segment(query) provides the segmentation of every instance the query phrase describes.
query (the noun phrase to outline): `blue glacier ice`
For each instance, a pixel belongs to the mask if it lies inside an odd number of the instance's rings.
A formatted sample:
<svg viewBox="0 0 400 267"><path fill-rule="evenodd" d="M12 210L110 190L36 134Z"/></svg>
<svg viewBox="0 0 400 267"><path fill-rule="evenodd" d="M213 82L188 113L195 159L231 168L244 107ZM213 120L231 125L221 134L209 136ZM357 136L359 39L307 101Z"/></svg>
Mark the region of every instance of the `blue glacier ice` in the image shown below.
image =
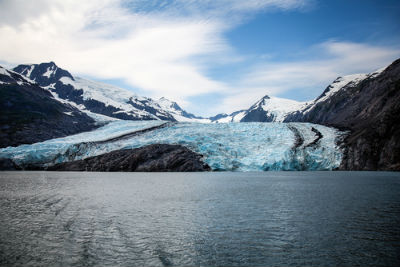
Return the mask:
<svg viewBox="0 0 400 267"><path fill-rule="evenodd" d="M180 123L168 123L160 121L116 121L94 131L34 144L0 149L0 157L13 159L18 165L35 164L45 164L49 165L61 162L75 160L97 155L119 149L136 148L155 143L166 144L177 144L182 145L204 156L203 160L214 170L245 171L286 170L329 170L337 168L340 164L343 153L336 143L346 134L336 129L308 123L229 123L209 124L184 122ZM123 135L127 133L161 125L167 126L148 131L129 137L102 142L98 142Z"/></svg>
<svg viewBox="0 0 400 267"><path fill-rule="evenodd" d="M21 145L17 147L9 147L0 149L0 158L11 158L18 164L27 164L61 162L69 159L63 159L59 155L64 155L68 150L76 144L84 142L93 142L111 138L139 130L163 124L165 122L156 120L146 121L131 121L119 120L117 121L113 121L106 125L95 130L65 137L53 139L30 145ZM58 161L54 161L55 157L60 159ZM101 153L101 147L97 153Z"/></svg>

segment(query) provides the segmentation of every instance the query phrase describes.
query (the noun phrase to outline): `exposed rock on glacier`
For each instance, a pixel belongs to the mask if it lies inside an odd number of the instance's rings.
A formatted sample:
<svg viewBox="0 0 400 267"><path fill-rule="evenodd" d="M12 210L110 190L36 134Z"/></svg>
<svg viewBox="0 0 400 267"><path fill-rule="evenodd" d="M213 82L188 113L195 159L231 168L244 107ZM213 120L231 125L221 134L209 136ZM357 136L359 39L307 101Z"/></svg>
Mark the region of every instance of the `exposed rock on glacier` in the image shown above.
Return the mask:
<svg viewBox="0 0 400 267"><path fill-rule="evenodd" d="M101 171L150 172L166 172L171 171L180 172L203 171L207 171L211 170L210 167L201 160L202 156L189 150L185 147L177 145L154 144L134 149L126 149L114 151L105 154L76 161L61 163L49 167L47 170L58 171Z"/></svg>

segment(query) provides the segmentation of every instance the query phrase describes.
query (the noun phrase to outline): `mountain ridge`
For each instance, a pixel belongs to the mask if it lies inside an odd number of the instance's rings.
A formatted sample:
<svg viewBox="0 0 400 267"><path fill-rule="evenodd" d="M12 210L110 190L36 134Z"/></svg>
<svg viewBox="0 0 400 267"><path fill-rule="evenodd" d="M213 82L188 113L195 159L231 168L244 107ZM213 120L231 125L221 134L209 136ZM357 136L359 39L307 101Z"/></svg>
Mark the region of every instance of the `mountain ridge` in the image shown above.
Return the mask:
<svg viewBox="0 0 400 267"><path fill-rule="evenodd" d="M0 66L0 147L15 146L34 143L54 138L66 136L85 131L93 130L99 126L93 119L73 106L60 102L53 98L51 93L39 86L33 81L15 72L6 69Z"/></svg>
<svg viewBox="0 0 400 267"><path fill-rule="evenodd" d="M346 150L345 156L340 169L365 170L400 170L400 164L400 58L387 67L368 74L354 74L338 77L314 100L306 102L300 102L288 99L274 97L266 95L256 102L246 110L241 110L228 114L221 114L205 119L186 112L177 103L164 98L157 100L139 96L127 90L73 76L67 71L59 68L53 62L29 65L20 65L13 69L17 72L0 69L0 84L11 82L16 86L35 86L49 92L56 100L87 113L101 114L115 119L142 120L155 120L212 122L216 123L231 122L310 122L349 131L348 135L341 144ZM23 77L17 73L24 73L27 77Z"/></svg>
<svg viewBox="0 0 400 267"><path fill-rule="evenodd" d="M12 70L25 76L51 92L56 98L74 103L78 108L114 118L128 120L149 120L186 121L201 120L204 118L198 117L183 110L177 103L164 98L156 100L146 97L142 97L128 90L110 85L93 81L79 77L75 77L69 72L59 67L53 62L48 63L32 64L21 64Z"/></svg>
<svg viewBox="0 0 400 267"><path fill-rule="evenodd" d="M118 119L129 120L157 120L222 123L231 122L276 122L307 121L302 119L303 115L320 103L327 99L349 84L355 84L367 78L375 77L381 73L384 68L369 74L354 74L337 77L316 99L305 102L299 102L294 100L266 95L260 99L247 109L235 111L229 114L222 113L206 118L189 113L182 109L178 104L163 97L157 100L146 97L141 97L131 91L106 84L74 76L68 71L58 67L52 60L48 63L32 64L20 64L12 70L24 75L29 79L50 91L55 98L66 101L80 109Z"/></svg>
<svg viewBox="0 0 400 267"><path fill-rule="evenodd" d="M400 58L391 64L386 68L366 75L363 79L348 83L328 98L318 101L304 112L298 112L287 117L286 122L294 121L299 122L310 122L348 130L350 132L345 139L343 145L346 150L345 157L340 168L341 170L400 170Z"/></svg>

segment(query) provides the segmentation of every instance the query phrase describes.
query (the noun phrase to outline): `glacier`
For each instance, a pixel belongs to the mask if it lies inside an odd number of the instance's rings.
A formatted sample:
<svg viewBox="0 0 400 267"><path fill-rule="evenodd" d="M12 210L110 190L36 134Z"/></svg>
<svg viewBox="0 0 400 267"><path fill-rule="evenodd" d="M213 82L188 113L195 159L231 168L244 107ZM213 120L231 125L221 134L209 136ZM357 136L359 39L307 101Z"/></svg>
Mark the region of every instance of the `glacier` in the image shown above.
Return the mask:
<svg viewBox="0 0 400 267"><path fill-rule="evenodd" d="M81 159L106 153L114 150L136 148L152 144L176 144L184 146L202 155L205 162L215 171L256 171L279 170L331 170L339 167L343 156L343 152L338 143L347 133L329 127L308 123L223 123L209 124L189 122L181 122L177 123L161 121L125 121L121 120L111 122L96 130L71 136L49 140L44 142L0 149L0 158L10 158L19 166L38 165L50 166L57 163Z"/></svg>

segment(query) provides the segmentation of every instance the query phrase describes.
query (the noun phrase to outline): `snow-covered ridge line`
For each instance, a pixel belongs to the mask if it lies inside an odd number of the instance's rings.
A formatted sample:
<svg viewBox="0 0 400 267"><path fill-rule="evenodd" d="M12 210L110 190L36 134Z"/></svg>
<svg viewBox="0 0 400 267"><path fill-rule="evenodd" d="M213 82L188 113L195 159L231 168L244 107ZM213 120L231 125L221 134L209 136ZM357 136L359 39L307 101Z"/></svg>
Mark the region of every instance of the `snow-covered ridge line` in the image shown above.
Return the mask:
<svg viewBox="0 0 400 267"><path fill-rule="evenodd" d="M9 78L8 81L0 80L0 84L4 84L11 83L13 82L18 84L21 85L25 83L28 84L36 84L35 82L28 78L12 70L7 69L1 66L0 67L0 75L3 75Z"/></svg>
<svg viewBox="0 0 400 267"><path fill-rule="evenodd" d="M220 118L211 121L217 123L236 122L283 122L287 115L292 112L296 111L303 107L306 103L283 98L273 97L266 95L255 103L248 109L235 112L229 115L225 114L220 114Z"/></svg>
<svg viewBox="0 0 400 267"><path fill-rule="evenodd" d="M341 76L334 80L324 91L321 95L314 100L309 102L301 109L299 111L304 114L311 110L316 104L326 101L336 94L342 90L346 90L349 87L355 87L361 82L367 79L374 78L380 75L386 68L386 67L377 70L373 72L365 74L353 74L349 75Z"/></svg>
<svg viewBox="0 0 400 267"><path fill-rule="evenodd" d="M385 68L380 69L374 72L367 74L355 74L339 77L329 85L321 95L314 100L305 102L300 102L288 99L269 96L265 96L255 103L248 109L235 112L229 115L225 114L220 114L214 117L206 118L202 118L186 112L180 108L178 104L163 97L157 100L140 96L128 90L114 86L78 77L74 77L67 71L56 66L54 62L29 65L21 65L15 68L20 73L29 77L53 93L57 93L58 98L74 102L79 106L87 111L119 119L160 120L180 121L209 123L210 122L222 123L233 122L283 122L294 113L306 114L313 106L330 98L348 86L355 86L362 81L366 79L378 76ZM67 94L66 90L71 90Z"/></svg>
<svg viewBox="0 0 400 267"><path fill-rule="evenodd" d="M105 106L112 106L121 110L118 112L125 112L129 114L133 114L140 118L148 116L156 120L160 119L154 115L139 109L135 108L127 102L134 100L144 99L139 97L134 93L127 90L106 84L92 81L83 78L75 77L73 81L70 77L63 77L58 80L64 84L73 86L77 90L83 90L83 96L82 94L84 100L89 100L93 99L105 104ZM115 111L114 114L118 114Z"/></svg>
<svg viewBox="0 0 400 267"><path fill-rule="evenodd" d="M135 120L158 120L181 121L209 122L209 120L197 117L184 111L176 103L164 98L156 100L146 97L142 97L128 90L107 84L93 81L79 77L75 77L67 71L58 67L54 62L28 65L19 65L13 69L23 75L27 76L39 84L39 85L56 94L58 98L73 102L87 110L96 113L120 119Z"/></svg>
<svg viewBox="0 0 400 267"><path fill-rule="evenodd" d="M292 116L294 114L299 113L303 115L310 111L318 103L326 101L342 90L346 90L346 88L356 86L361 82L367 79L374 78L380 75L386 68L386 67L367 74L355 74L338 77L328 86L320 96L313 100L305 102L300 102L288 99L269 96L268 95L263 97L250 107L249 109L235 112L229 115L225 114L220 114L214 117L218 117L211 122L221 123L230 122L285 122L287 118Z"/></svg>

